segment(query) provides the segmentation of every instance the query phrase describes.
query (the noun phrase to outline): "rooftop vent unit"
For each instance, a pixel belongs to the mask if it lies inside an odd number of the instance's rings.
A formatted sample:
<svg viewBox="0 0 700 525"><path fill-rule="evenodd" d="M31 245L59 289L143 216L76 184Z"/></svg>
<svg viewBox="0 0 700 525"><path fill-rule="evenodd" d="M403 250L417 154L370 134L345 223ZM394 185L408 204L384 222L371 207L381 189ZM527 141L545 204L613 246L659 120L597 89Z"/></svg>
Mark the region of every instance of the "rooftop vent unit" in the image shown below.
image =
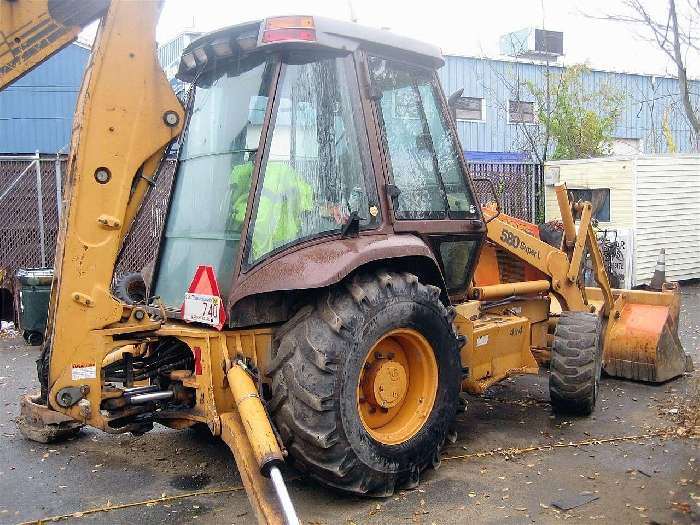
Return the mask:
<svg viewBox="0 0 700 525"><path fill-rule="evenodd" d="M531 28L527 28L521 30L509 33L500 38L500 49L503 54L509 56L534 60L547 61L556 61L559 57L563 55L563 32Z"/></svg>

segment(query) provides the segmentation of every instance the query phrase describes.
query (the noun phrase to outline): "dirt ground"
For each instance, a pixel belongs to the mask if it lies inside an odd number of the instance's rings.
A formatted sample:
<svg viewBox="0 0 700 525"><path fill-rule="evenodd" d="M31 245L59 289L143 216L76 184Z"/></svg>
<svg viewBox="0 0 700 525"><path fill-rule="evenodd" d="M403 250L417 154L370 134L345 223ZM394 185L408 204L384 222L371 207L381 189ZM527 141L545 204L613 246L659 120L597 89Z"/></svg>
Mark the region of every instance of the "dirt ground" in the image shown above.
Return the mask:
<svg viewBox="0 0 700 525"><path fill-rule="evenodd" d="M678 380L655 386L610 379L603 380L598 407L591 418L557 418L548 406L547 375L522 377L495 386L483 397L468 397L465 411L458 418L458 441L446 448L440 469L425 473L419 486L386 499L365 499L339 495L291 472L290 492L304 524L413 523L436 524L469 523L551 523L561 521L615 523L700 523L700 478L698 471L700 440L691 436L700 408L700 373L696 372ZM0 523L17 523L62 516L70 523L255 523L232 457L225 444L203 433L190 430L179 432L159 427L144 436L113 436L87 429L78 439L52 446L25 441L14 426L19 395L36 390L35 363L39 350L24 345L20 337L0 336ZM696 364L700 366L700 283L682 288L681 339ZM565 512L555 507L576 500L589 502Z"/></svg>

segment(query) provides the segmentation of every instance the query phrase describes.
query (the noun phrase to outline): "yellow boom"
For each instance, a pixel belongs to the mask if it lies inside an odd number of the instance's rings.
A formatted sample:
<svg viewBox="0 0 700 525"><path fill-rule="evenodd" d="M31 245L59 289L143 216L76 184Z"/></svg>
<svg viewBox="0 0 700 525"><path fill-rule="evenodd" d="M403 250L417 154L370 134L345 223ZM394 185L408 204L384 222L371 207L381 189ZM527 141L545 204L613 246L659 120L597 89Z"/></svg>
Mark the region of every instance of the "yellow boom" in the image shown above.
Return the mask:
<svg viewBox="0 0 700 525"><path fill-rule="evenodd" d="M0 90L19 78L75 40L82 29L91 22L104 15L109 4L109 0L5 0L0 2Z"/></svg>
<svg viewBox="0 0 700 525"><path fill-rule="evenodd" d="M101 17L101 21L77 102L65 190L67 204L57 241L55 277L51 298L44 355L49 358L48 387L41 397L25 396L22 401L22 432L30 438L41 440L53 438L52 432L36 431L42 425L55 431L73 430L76 424L87 424L114 433L101 406L116 392L102 387L103 368L114 359L108 355L134 351L147 334L161 329L163 323L141 310L118 301L111 293L111 282L119 249L169 144L181 133L185 111L173 92L157 60L155 30L161 7L161 1L107 0L0 0L0 90L75 40L84 26ZM231 405L228 412L208 418L212 432L222 435L233 451L256 516L263 523L298 523L277 466L283 457L259 399L255 401L256 388L243 370L234 365L229 371L228 385L237 396L239 412ZM269 457L261 458L258 450L262 439L276 463L271 466ZM189 329L188 333L208 339L206 330ZM279 507L270 497L272 486L280 497ZM81 377L81 388L74 387L76 369ZM263 474L273 478L269 483Z"/></svg>

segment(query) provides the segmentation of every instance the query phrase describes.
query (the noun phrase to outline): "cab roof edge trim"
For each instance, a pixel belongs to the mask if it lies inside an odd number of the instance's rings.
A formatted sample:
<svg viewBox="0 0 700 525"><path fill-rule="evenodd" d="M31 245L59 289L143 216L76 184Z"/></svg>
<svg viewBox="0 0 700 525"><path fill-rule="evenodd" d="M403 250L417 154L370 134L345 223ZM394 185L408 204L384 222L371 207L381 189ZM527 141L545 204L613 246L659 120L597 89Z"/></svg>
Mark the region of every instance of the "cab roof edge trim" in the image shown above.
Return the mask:
<svg viewBox="0 0 700 525"><path fill-rule="evenodd" d="M375 49L380 53L396 54L405 58L412 55L412 59L436 69L444 66L444 59L439 47L415 39L398 35L386 30L373 28L349 22L313 16L316 41L302 42L296 41L267 43L261 42L261 34L265 30L264 21L277 17L269 17L265 19L238 24L219 29L201 36L195 40L183 51L183 55L192 55L196 49L208 47L215 42L228 37L244 34L249 30L256 31L256 50L262 50L271 46L290 44L352 52L361 46L369 51ZM193 80L196 67L189 67L181 61L177 77L186 82Z"/></svg>

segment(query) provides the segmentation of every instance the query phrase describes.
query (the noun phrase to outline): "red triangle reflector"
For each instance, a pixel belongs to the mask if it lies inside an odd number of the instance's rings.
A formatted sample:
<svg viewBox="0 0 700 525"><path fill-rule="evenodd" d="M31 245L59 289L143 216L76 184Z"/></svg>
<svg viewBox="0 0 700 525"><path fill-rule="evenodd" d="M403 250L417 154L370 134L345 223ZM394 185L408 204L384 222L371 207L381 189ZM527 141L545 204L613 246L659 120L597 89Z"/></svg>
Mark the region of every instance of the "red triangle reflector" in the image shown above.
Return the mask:
<svg viewBox="0 0 700 525"><path fill-rule="evenodd" d="M182 319L188 322L197 322L211 325L221 331L227 318L213 266L199 265L185 297L181 310Z"/></svg>

